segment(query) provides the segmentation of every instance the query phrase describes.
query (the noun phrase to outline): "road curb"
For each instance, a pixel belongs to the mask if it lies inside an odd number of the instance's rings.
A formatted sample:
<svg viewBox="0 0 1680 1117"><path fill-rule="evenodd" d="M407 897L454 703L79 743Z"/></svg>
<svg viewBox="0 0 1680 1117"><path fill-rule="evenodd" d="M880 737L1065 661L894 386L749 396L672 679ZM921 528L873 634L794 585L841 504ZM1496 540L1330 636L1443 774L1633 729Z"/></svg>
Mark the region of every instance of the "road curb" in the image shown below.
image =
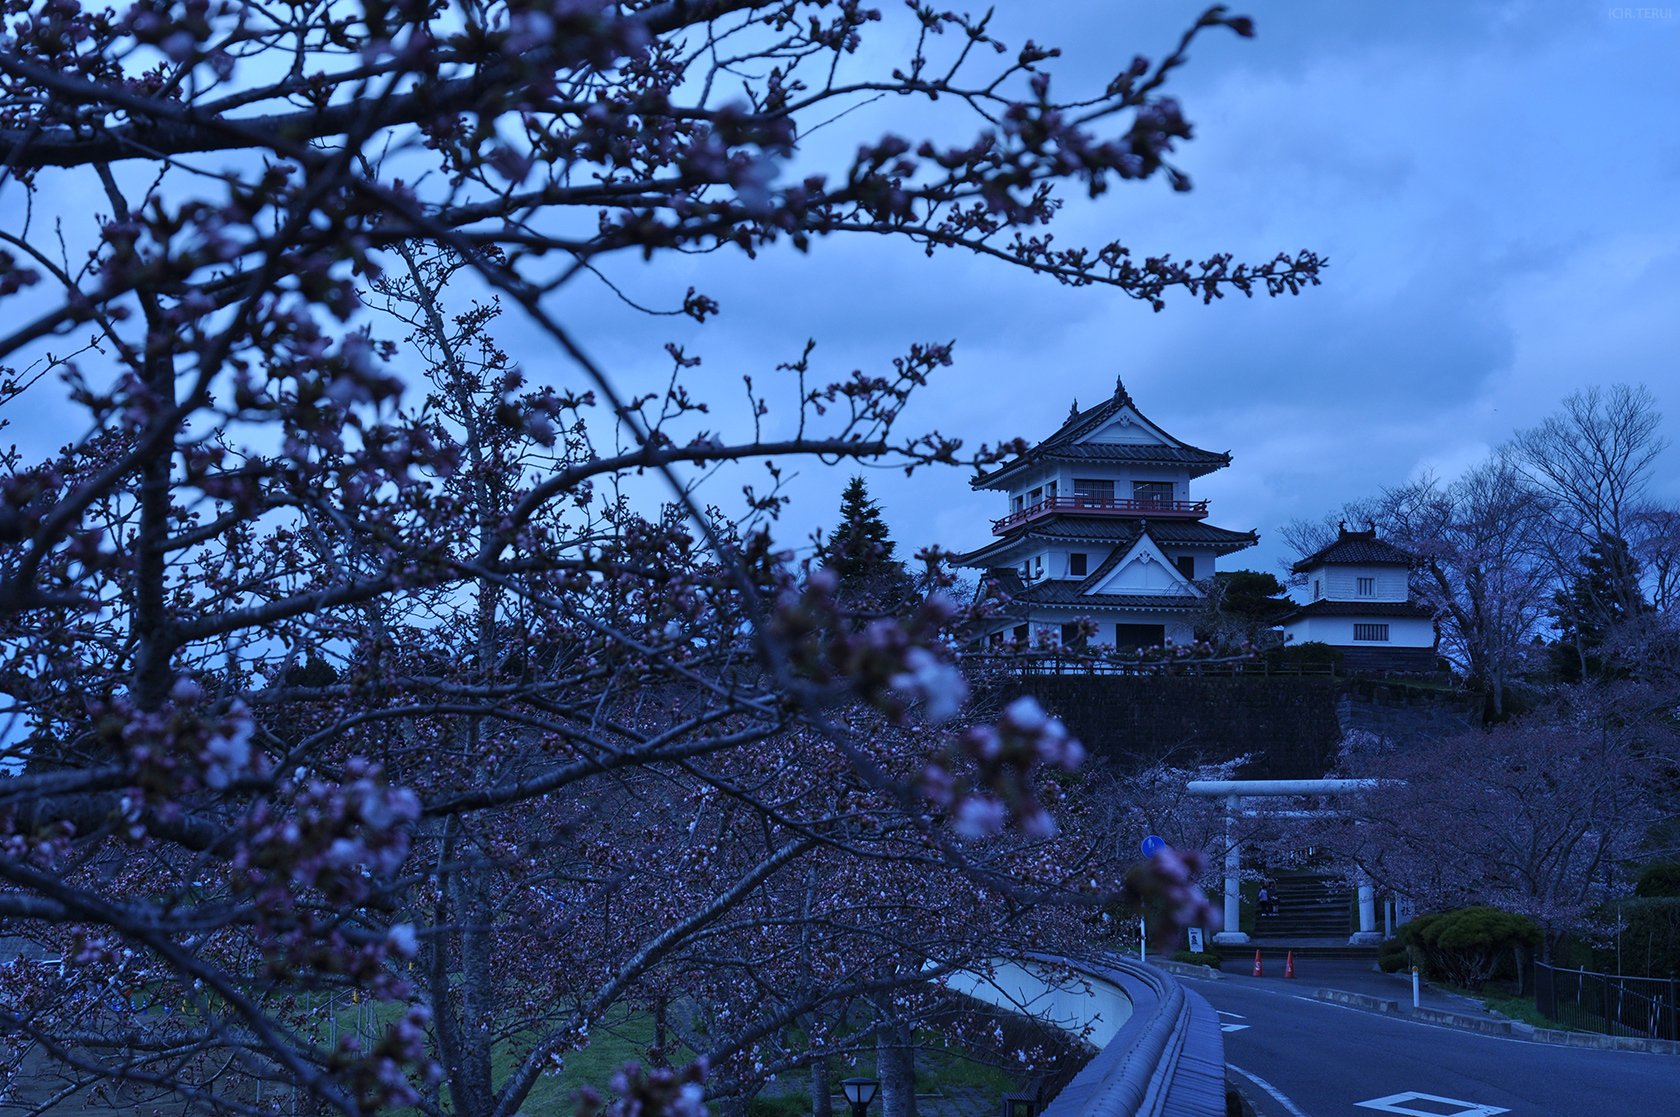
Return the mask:
<svg viewBox="0 0 1680 1117"><path fill-rule="evenodd" d="M1532 1037L1537 1042L1580 1048L1641 1052L1659 1054L1680 1055L1680 1041L1673 1041L1640 1037L1613 1036L1579 1032L1568 1032L1550 1029L1535 1028Z"/></svg>
<svg viewBox="0 0 1680 1117"><path fill-rule="evenodd" d="M1150 958L1147 963L1172 974L1210 980L1221 980L1225 978L1224 974L1210 966L1189 964L1161 958Z"/></svg>
<svg viewBox="0 0 1680 1117"><path fill-rule="evenodd" d="M1490 1020L1423 1007L1403 1011L1400 1002L1339 990L1313 989L1310 994L1313 999L1454 1028L1577 1048L1641 1052L1657 1054L1680 1055L1680 1041L1572 1032L1523 1026L1520 1030L1511 1020Z"/></svg>
<svg viewBox="0 0 1680 1117"><path fill-rule="evenodd" d="M1362 1008L1372 1011L1388 1014L1395 1014L1399 1012L1399 1001L1387 1000L1367 995L1332 989L1319 988L1311 991L1310 996L1315 999Z"/></svg>
<svg viewBox="0 0 1680 1117"><path fill-rule="evenodd" d="M1514 1035L1513 1023L1510 1019L1494 1020L1467 1016L1421 1006L1411 1010L1409 1015L1413 1018L1454 1027L1500 1035Z"/></svg>

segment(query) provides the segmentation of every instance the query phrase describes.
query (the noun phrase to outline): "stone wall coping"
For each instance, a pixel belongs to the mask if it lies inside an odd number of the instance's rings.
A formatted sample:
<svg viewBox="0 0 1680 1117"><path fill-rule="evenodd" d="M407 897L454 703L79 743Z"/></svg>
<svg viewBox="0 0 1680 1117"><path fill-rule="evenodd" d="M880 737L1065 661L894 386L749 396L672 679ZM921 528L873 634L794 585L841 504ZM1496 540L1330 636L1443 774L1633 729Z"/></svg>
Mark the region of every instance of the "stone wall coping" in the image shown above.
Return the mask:
<svg viewBox="0 0 1680 1117"><path fill-rule="evenodd" d="M1122 990L1132 1000L1133 1014L1112 1039L1048 1105L1040 1117L1158 1117L1164 1111L1187 1039L1197 1048L1211 1043L1223 1052L1215 1017L1211 1038L1193 1035L1192 1003L1180 983L1162 969L1122 955L1075 959L1046 955L1028 955L1037 960L1064 965L1091 980L1105 982ZM1207 1117L1218 1117L1212 1109Z"/></svg>

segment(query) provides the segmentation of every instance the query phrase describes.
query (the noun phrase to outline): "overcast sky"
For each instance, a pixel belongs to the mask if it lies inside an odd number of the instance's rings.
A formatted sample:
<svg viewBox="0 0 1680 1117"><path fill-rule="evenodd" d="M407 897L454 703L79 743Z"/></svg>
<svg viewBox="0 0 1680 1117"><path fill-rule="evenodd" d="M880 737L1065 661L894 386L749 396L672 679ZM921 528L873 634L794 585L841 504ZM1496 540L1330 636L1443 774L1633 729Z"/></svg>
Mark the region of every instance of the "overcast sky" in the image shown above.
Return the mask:
<svg viewBox="0 0 1680 1117"><path fill-rule="evenodd" d="M706 362L688 378L728 433L743 429L742 374L774 386L776 368L814 338L816 377L837 380L855 367L877 372L913 342L956 340L956 359L903 417L903 431L935 428L973 444L1051 433L1076 399L1087 406L1110 394L1120 374L1145 413L1185 441L1234 454L1234 466L1195 484L1219 526L1260 531L1262 544L1223 563L1272 570L1283 555L1276 528L1432 469L1448 478L1585 384L1646 382L1680 432L1680 95L1680 24L1675 8L1630 8L1575 1L1520 3L1264 0L1235 8L1257 18L1257 39L1210 33L1171 83L1197 130L1176 161L1194 177L1194 192L1175 195L1163 181L1118 186L1095 205L1075 199L1053 227L1060 244L1124 240L1138 255L1231 253L1252 261L1308 247L1330 258L1324 285L1292 298L1233 298L1209 307L1177 296L1161 314L1105 288L1073 290L1002 264L867 237L818 241L807 256L782 248L750 261L733 249L695 258L614 261L608 274L638 300L674 307L691 284L720 300L724 313L706 325L633 313L601 286L566 294L553 308L605 367L644 388L665 375L664 342L678 341ZM1066 50L1051 67L1063 96L1098 89L1137 52L1159 59L1204 5L1173 0L1000 0L995 30L1014 47L1028 37ZM967 474L949 468L916 475L871 470L870 480L905 554L928 542L966 550L985 541L1003 498L969 490ZM892 98L808 136L796 173L841 167L859 139L886 131L966 143L976 131L973 118L934 117ZM790 543L835 520L840 491L852 471L806 463L789 488L795 500L780 532ZM91 175L43 173L36 220L106 209ZM510 315L500 333L537 379L567 382L572 373L551 346ZM907 54L892 0L877 0L892 18L868 35L859 70L887 71ZM62 405L36 395L39 422L6 432L45 451L65 437ZM763 478L740 467L719 473L707 497L738 508L740 485ZM1680 454L1668 453L1656 484L1665 497L1680 500ZM783 437L792 412L779 406L764 434Z"/></svg>
<svg viewBox="0 0 1680 1117"><path fill-rule="evenodd" d="M957 358L904 421L977 442L1050 433L1077 397L1086 406L1111 392L1118 373L1148 415L1188 442L1234 453L1233 467L1196 485L1213 502L1210 523L1261 532L1261 547L1223 561L1270 570L1283 555L1276 528L1430 469L1449 477L1587 383L1646 382L1680 432L1680 112L1680 22L1674 8L1632 9L1585 3L1308 3L1239 4L1258 21L1256 40L1211 34L1173 84L1198 132L1178 156L1196 190L1176 195L1162 182L1118 187L1096 205L1075 204L1056 226L1059 241L1125 240L1137 253L1230 251L1251 260L1310 247L1331 259L1324 285L1294 298L1229 299L1210 308L1180 297L1161 313L1104 289L1071 290L992 262L936 257L876 241L820 243L807 257L774 254L751 265L711 258L689 278L721 299L725 315L698 331L666 328L670 319L590 339L609 361L638 365L655 337L683 336L727 398L743 371L764 374L813 336L824 372L877 367L912 341L957 339ZM1203 5L1171 1L1040 0L999 5L1004 38L1062 45L1056 86L1103 82L1135 52L1159 57ZM969 491L966 475L942 470L915 477L880 470L869 477L901 545L978 546L1003 498ZM832 520L846 473L806 466L788 522L790 535ZM1680 498L1673 451L1656 481L1669 498Z"/></svg>

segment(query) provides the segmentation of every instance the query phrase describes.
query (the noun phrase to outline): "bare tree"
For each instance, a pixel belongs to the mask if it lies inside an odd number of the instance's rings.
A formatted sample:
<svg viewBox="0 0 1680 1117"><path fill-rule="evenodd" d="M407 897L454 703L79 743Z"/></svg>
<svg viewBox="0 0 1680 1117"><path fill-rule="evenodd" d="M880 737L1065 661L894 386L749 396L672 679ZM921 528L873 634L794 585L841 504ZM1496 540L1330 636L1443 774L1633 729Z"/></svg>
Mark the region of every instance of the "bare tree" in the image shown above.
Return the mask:
<svg viewBox="0 0 1680 1117"><path fill-rule="evenodd" d="M1642 564L1653 609L1671 615L1680 604L1680 509L1653 504L1640 512L1636 517L1631 542L1634 553Z"/></svg>
<svg viewBox="0 0 1680 1117"><path fill-rule="evenodd" d="M1601 545L1609 557L1626 553L1613 541L1629 541L1644 510L1651 472L1666 443L1659 433L1661 417L1649 388L1616 383L1607 390L1594 385L1565 398L1562 411L1533 428L1516 433L1511 445L1513 459L1546 497L1555 526L1554 562L1559 580L1566 578L1580 556ZM1638 572L1621 559L1606 580L1615 600L1605 603L1627 613L1636 612L1644 605Z"/></svg>
<svg viewBox="0 0 1680 1117"><path fill-rule="evenodd" d="M1509 460L1497 455L1445 487L1432 477L1382 492L1374 518L1387 538L1418 556L1410 581L1417 601L1435 609L1442 623L1442 650L1464 666L1468 679L1489 692L1495 715L1503 715L1506 684L1526 663L1534 635L1549 606L1553 583L1546 544L1548 504Z"/></svg>

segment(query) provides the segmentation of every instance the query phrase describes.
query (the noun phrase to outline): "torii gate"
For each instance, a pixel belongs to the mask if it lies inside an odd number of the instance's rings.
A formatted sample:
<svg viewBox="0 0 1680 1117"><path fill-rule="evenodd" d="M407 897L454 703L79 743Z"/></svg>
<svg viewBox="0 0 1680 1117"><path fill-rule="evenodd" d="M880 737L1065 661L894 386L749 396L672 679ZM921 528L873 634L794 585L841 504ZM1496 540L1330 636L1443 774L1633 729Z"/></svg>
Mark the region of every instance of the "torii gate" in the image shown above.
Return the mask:
<svg viewBox="0 0 1680 1117"><path fill-rule="evenodd" d="M1239 944L1249 942L1249 937L1240 930L1240 852L1236 834L1236 826L1244 797L1274 797L1360 793L1393 784L1398 781L1371 779L1306 779L1302 780L1257 780L1191 781L1186 784L1186 792L1196 796L1225 797L1227 850L1225 861L1224 899L1224 929L1213 937L1219 944ZM1349 938L1350 945L1367 945L1382 942L1382 934L1376 930L1375 896L1373 886L1362 873L1358 882L1359 931Z"/></svg>

